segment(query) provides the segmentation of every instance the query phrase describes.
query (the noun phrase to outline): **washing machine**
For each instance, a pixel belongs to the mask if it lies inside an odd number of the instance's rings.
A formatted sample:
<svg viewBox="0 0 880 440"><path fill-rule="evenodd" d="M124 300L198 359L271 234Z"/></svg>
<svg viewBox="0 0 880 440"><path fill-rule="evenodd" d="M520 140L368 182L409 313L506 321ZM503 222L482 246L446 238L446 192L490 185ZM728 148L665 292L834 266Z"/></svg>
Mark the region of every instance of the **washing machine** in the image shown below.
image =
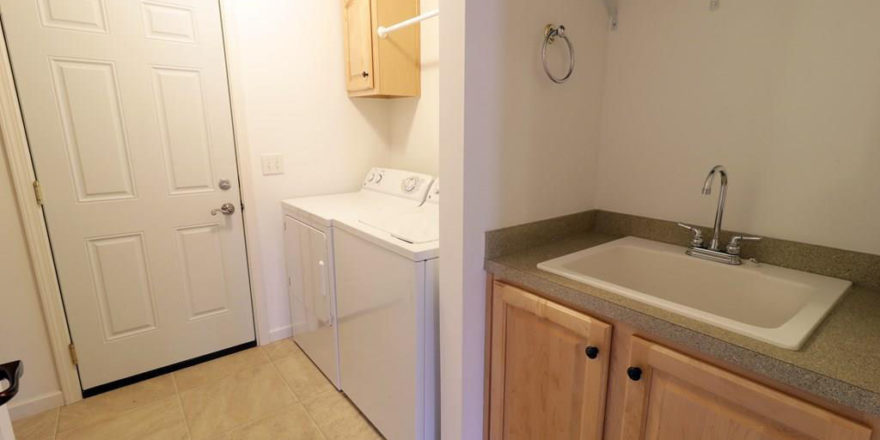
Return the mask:
<svg viewBox="0 0 880 440"><path fill-rule="evenodd" d="M433 176L396 169L373 168L367 174L359 191L291 199L282 201L285 255L293 339L337 389L343 389L340 372L344 367L339 360L334 266L334 226L342 219L356 219L362 216L379 215L412 209L424 203Z"/></svg>
<svg viewBox="0 0 880 440"><path fill-rule="evenodd" d="M384 436L391 440L438 439L439 401L438 329L439 183L435 181L424 204L419 207L384 213L372 212L361 214L357 221L347 219L339 222L334 232L334 240L340 357L343 391Z"/></svg>

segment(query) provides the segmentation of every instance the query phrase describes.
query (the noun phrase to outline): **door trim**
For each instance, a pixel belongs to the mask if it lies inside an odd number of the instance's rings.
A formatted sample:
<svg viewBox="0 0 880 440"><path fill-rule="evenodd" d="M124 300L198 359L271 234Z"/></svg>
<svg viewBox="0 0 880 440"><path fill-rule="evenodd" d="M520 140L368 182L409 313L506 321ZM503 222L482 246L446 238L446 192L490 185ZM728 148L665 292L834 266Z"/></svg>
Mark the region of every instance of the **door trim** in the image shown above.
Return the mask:
<svg viewBox="0 0 880 440"><path fill-rule="evenodd" d="M224 46L224 59L226 70L232 120L234 143L238 168L240 195L243 206L242 212L247 260L252 300L256 340L258 345L265 345L278 339L291 336L289 327L279 334L278 330L273 332L269 327L265 294L265 285L261 268L261 255L257 229L258 225L256 210L257 205L251 158L251 148L248 142L246 121L244 110L243 86L240 82L239 73L230 59L234 58L237 48L230 36L235 33L234 22L230 16L234 8L234 0L218 0L221 20L221 30Z"/></svg>
<svg viewBox="0 0 880 440"><path fill-rule="evenodd" d="M77 367L71 362L69 348L71 340L42 206L35 201L33 185L36 177L25 130L2 24L0 22L0 142L9 162L10 176L15 194L39 296L55 367L65 404L69 405L83 398ZM259 269L261 261L257 236L256 195L253 187L249 145L246 140L245 117L241 107L243 98L235 69L229 64L230 52L234 52L234 43L229 38L232 21L228 15L234 7L230 0L218 0L224 46L224 60L227 72L228 91L231 107L234 143L239 176L240 197L243 205L242 214L250 290L257 345L264 345L274 341L268 325L262 273ZM274 332L277 340L287 335Z"/></svg>
<svg viewBox="0 0 880 440"><path fill-rule="evenodd" d="M71 341L47 231L42 206L38 204L34 195L33 183L36 179L19 104L3 29L0 22L0 134L9 165L10 175L27 244L55 366L65 403L70 404L83 398L77 370L71 360L68 348Z"/></svg>

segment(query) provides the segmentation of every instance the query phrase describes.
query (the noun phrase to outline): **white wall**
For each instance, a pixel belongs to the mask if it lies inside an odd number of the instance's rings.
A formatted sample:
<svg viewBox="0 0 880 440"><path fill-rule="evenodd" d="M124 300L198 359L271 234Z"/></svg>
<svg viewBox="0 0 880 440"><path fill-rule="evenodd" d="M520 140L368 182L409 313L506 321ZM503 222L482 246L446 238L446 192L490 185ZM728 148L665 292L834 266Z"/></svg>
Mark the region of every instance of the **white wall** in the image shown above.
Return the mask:
<svg viewBox="0 0 880 440"><path fill-rule="evenodd" d="M348 99L344 81L341 1L231 0L226 2L224 14L232 81L235 111L244 117L236 125L240 147L249 152L250 172L256 196L256 205L246 208L256 210L259 260L270 330L273 338L282 337L289 331L289 317L282 237L280 200L292 197L356 190L370 166L385 165L390 161L389 144L390 127L388 102L382 100ZM284 154L285 174L276 176L261 176L260 155Z"/></svg>
<svg viewBox="0 0 880 440"><path fill-rule="evenodd" d="M10 404L14 418L24 416L64 403L55 369L27 247L5 155L0 151L0 244L0 281L2 285L0 291L0 364L21 359L24 364L24 373L19 394Z"/></svg>
<svg viewBox="0 0 880 440"><path fill-rule="evenodd" d="M713 222L716 198L701 195L699 189L708 170L717 163L726 165L731 175L724 227L762 235L879 254L880 238L877 227L880 216L880 179L875 178L880 150L880 3L868 0L822 1L782 0L722 0L720 9L710 13L707 1L677 0L620 0L620 28L609 36L603 115L598 208L707 225Z"/></svg>
<svg viewBox="0 0 880 440"><path fill-rule="evenodd" d="M572 213L593 207L599 134L598 129L607 17L602 2L559 0L490 0L482 1L446 0L443 4L440 39L442 57L440 139L440 173L444 182L444 204L441 213L441 341L442 433L444 439L470 439L482 436L483 359L485 314L485 275L482 269L485 230ZM544 27L547 23L564 23L576 48L577 67L573 78L566 85L555 85L544 75L539 59Z"/></svg>
<svg viewBox="0 0 880 440"><path fill-rule="evenodd" d="M420 28L421 50L421 97L395 99L390 101L390 166L435 175L439 172L439 92L440 70L439 47L439 22L442 17L430 19L421 23ZM420 9L422 13L439 8L439 0L421 0Z"/></svg>

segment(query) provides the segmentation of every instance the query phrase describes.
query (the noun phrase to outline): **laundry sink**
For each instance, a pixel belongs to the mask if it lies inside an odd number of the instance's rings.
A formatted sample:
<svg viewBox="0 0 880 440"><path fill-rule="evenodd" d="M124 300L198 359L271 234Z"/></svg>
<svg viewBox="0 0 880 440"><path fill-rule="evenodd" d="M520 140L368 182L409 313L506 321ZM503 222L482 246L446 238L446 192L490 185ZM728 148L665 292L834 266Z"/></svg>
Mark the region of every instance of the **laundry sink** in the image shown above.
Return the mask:
<svg viewBox="0 0 880 440"><path fill-rule="evenodd" d="M687 256L683 247L632 237L620 239L540 263L537 268L577 281L787 349L798 350L810 334L850 287L849 281L748 261L737 267Z"/></svg>

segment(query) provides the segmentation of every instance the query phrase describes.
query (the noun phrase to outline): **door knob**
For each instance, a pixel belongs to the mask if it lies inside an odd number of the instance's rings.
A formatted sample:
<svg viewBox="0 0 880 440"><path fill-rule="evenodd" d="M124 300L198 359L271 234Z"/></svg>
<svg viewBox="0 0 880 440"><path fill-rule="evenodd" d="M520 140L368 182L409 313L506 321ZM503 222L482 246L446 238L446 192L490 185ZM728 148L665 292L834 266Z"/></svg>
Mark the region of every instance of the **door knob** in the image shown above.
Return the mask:
<svg viewBox="0 0 880 440"><path fill-rule="evenodd" d="M220 208L216 208L211 210L211 216L215 216L219 213L226 215L232 215L235 211L235 206L231 203L226 203L222 204Z"/></svg>

